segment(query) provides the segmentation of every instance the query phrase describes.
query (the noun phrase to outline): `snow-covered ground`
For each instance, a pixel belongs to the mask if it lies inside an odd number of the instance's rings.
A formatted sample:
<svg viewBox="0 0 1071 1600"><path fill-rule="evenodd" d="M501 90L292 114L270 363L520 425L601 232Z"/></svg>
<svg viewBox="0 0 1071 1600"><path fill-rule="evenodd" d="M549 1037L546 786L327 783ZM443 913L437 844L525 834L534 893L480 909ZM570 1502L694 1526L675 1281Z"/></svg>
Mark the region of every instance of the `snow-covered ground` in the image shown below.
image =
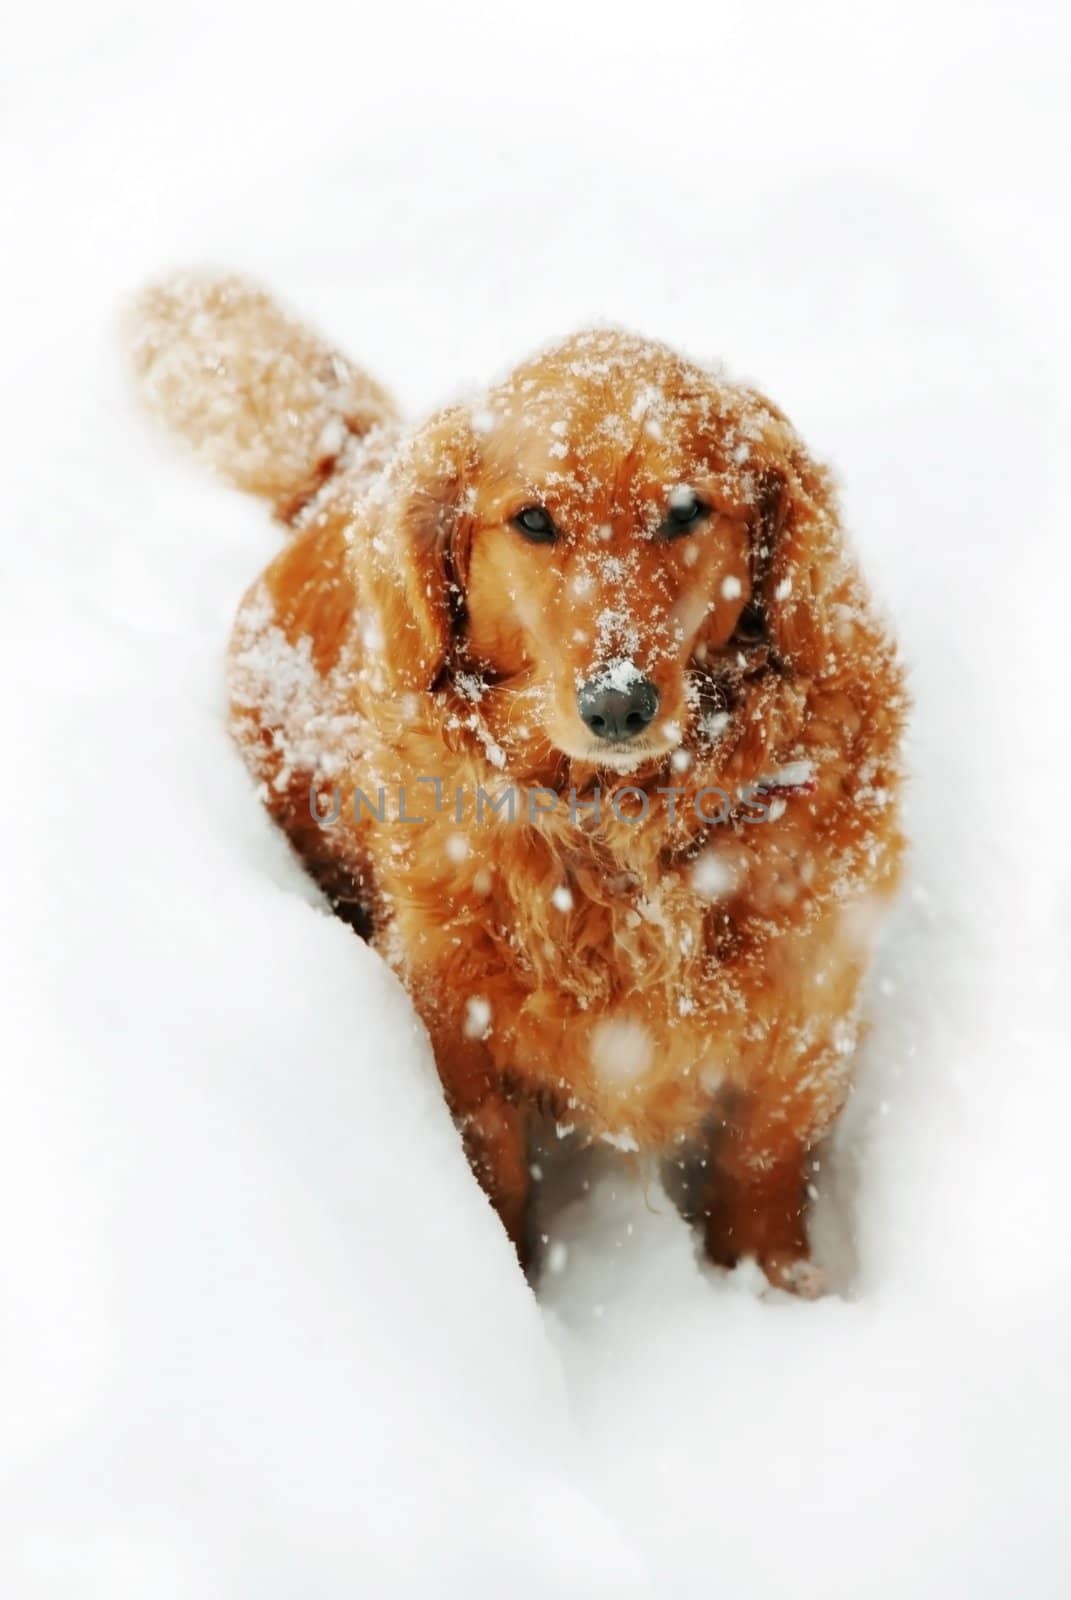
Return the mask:
<svg viewBox="0 0 1071 1600"><path fill-rule="evenodd" d="M0 38L2 447L3 997L0 1022L0 1593L10 1598L217 1600L371 1597L1061 1596L1071 1592L1071 1252L1067 776L1067 40L1054 5L643 5L268 6L104 0L94 7L18 7ZM912 879L877 966L858 1093L822 1169L817 1236L842 1294L804 1305L698 1266L691 1237L653 1181L604 1155L572 1192L548 1179L544 1221L554 1269L533 1298L465 1165L408 1001L374 956L324 913L265 820L225 735L221 659L235 603L276 540L262 509L210 481L146 428L126 393L113 328L120 301L147 275L204 260L263 276L419 409L508 365L532 345L590 319L617 320L727 362L772 393L842 473L848 517L913 665Z"/></svg>

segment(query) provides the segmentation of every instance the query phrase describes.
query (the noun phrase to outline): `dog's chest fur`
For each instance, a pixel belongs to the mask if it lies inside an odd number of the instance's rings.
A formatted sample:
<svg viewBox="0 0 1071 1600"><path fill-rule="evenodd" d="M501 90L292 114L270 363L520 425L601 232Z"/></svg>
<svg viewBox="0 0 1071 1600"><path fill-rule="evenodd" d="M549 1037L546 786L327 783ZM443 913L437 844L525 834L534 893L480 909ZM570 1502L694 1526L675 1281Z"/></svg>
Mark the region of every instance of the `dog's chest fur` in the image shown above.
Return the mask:
<svg viewBox="0 0 1071 1600"><path fill-rule="evenodd" d="M672 827L660 799L644 823L615 822L605 802L600 823L572 818L564 796L551 814L529 816L525 783L490 753L478 718L453 722L436 696L386 697L349 649L323 673L303 640L286 640L263 593L254 592L238 630L232 680L241 742L275 813L323 883L347 874L374 917L376 943L410 989L437 1047L481 1053L503 1080L546 1105L564 1126L577 1125L628 1144L666 1147L699 1127L721 1090L744 1091L778 1060L829 1082L831 1107L839 1094L838 1071L854 1040L855 993L866 956L851 903L883 877L881 807L858 797L824 841L797 836L791 805L775 826ZM755 778L773 753L757 739L737 780ZM494 798L515 789L514 816L476 807L481 791ZM825 781L839 788L845 771L827 760ZM338 820L320 829L311 812L331 815L335 795ZM825 755L816 731L809 755Z"/></svg>
<svg viewBox="0 0 1071 1600"><path fill-rule="evenodd" d="M702 850L677 853L663 815L653 808L647 826L577 827L564 804L530 823L520 801L515 818L473 816L475 793L495 781L475 752L458 752L444 774L441 734L435 731L443 786L442 811L434 813L431 788L415 784L422 758L419 719L402 740L373 738L365 759L370 788L390 794L406 788L412 815L422 794L421 823L366 822L363 840L377 892L379 946L407 983L437 1041L466 1040L483 1048L499 1073L551 1110L563 1128L577 1126L620 1142L666 1147L700 1126L719 1090L745 1087L770 1054L771 1042L794 1030L793 1060L828 1031L829 1016L852 1018L856 962L841 936L842 916L780 870L771 877L767 856L780 830L715 826L697 840ZM763 889L776 897L776 917L763 914Z"/></svg>

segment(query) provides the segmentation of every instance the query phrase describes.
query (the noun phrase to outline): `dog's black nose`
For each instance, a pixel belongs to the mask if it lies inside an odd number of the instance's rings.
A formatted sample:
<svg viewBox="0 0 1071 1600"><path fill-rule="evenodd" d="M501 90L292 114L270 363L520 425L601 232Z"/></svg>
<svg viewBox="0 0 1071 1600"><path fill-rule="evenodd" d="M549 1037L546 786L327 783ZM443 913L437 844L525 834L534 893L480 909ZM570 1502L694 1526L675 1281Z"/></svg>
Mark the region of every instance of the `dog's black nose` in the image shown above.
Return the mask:
<svg viewBox="0 0 1071 1600"><path fill-rule="evenodd" d="M578 694L579 714L586 725L598 738L616 742L631 740L642 732L656 715L660 697L655 686L648 678L638 675L621 682L611 673L595 678L582 686Z"/></svg>

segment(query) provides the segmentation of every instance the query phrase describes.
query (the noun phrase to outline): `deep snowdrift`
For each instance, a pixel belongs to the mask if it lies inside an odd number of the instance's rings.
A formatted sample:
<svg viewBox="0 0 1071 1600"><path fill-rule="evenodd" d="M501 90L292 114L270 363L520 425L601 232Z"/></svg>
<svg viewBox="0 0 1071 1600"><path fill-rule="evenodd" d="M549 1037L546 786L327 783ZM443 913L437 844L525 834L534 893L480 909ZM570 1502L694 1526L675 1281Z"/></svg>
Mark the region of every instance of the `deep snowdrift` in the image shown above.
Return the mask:
<svg viewBox="0 0 1071 1600"><path fill-rule="evenodd" d="M1066 1494L1071 1388L1065 1353L1071 1291L1064 999L1071 876L1059 826L1067 737L1060 656L1066 508L1057 470L1067 417L1058 364L1061 221L1048 207L1064 113L1047 10L1022 13L1010 37L998 13L897 10L897 32L867 37L854 11L768 13L651 11L641 40L553 6L513 24L450 13L370 18L180 7L153 22L117 3L94 20L45 8L21 27L4 96L11 163L4 180L5 537L0 552L7 807L0 1099L0 1583L9 1596L676 1595L1064 1595L1071 1580ZM692 1238L651 1178L605 1153L569 1185L548 1171L544 1221L553 1266L534 1300L465 1165L408 1001L372 955L322 910L265 820L225 736L221 658L235 602L275 540L261 509L198 475L135 415L119 372L112 322L122 297L146 275L198 257L256 271L419 408L502 367L547 336L599 316L628 322L755 376L842 471L849 522L900 630L913 673L912 880L877 964L857 1095L821 1172L817 1237L842 1294L807 1306L698 1266Z"/></svg>

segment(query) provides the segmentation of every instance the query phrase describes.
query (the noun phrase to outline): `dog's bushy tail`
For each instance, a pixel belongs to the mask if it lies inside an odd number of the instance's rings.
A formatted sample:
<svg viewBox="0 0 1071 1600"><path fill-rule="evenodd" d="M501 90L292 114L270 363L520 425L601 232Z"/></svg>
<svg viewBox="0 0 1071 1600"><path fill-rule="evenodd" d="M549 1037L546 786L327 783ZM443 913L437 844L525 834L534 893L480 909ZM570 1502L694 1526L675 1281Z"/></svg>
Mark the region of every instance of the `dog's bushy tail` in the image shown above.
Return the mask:
<svg viewBox="0 0 1071 1600"><path fill-rule="evenodd" d="M396 406L386 391L279 306L266 291L238 277L182 273L142 290L125 315L124 330L140 391L148 407L188 441L211 466L241 488L272 500L281 515L289 515L328 473L350 434L360 436L397 418Z"/></svg>

